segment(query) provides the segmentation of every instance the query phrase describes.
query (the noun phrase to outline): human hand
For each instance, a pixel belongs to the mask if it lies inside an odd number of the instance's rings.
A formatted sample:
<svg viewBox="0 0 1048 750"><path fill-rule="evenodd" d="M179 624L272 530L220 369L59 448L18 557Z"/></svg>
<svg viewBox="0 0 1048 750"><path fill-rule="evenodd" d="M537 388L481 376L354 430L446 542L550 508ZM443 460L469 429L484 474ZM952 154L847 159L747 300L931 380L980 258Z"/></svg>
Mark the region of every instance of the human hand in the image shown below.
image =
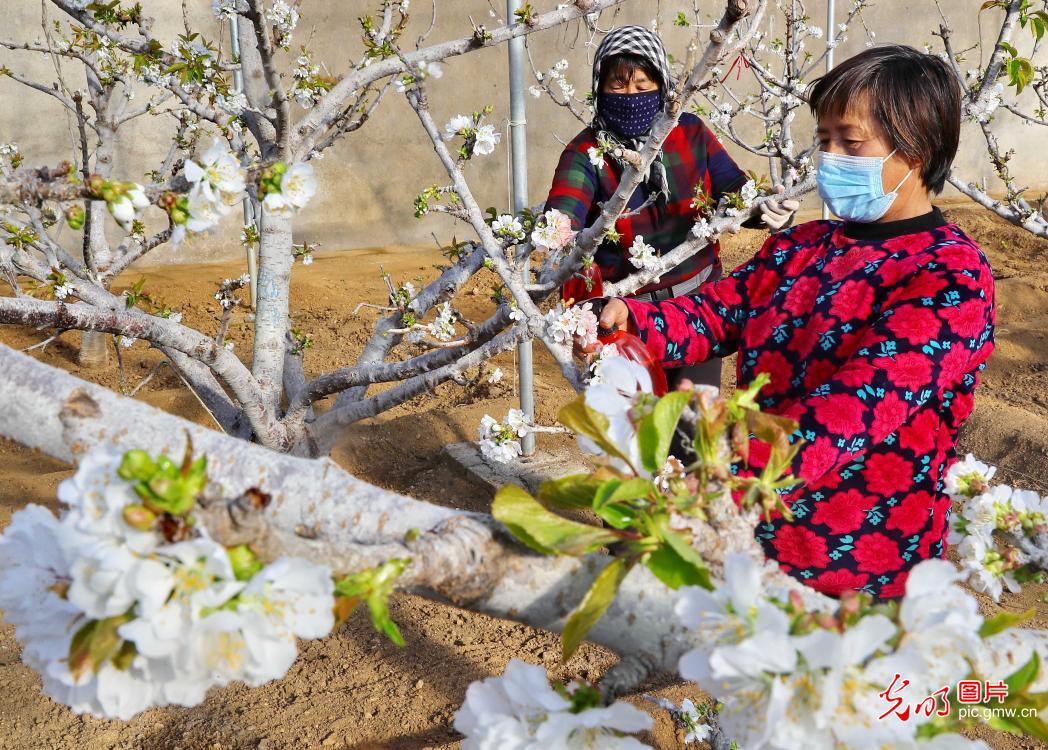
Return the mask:
<svg viewBox="0 0 1048 750"><path fill-rule="evenodd" d="M598 329L617 330L628 330L629 318L628 306L620 299L614 297L604 305L598 317ZM578 357L587 359L598 350L598 346L595 342L583 346L577 336L573 343L574 353Z"/></svg>
<svg viewBox="0 0 1048 750"><path fill-rule="evenodd" d="M784 198L785 188L779 184L775 186L773 194L765 198L760 204L761 220L768 226L770 231L775 232L790 225L796 212L801 204L797 200Z"/></svg>

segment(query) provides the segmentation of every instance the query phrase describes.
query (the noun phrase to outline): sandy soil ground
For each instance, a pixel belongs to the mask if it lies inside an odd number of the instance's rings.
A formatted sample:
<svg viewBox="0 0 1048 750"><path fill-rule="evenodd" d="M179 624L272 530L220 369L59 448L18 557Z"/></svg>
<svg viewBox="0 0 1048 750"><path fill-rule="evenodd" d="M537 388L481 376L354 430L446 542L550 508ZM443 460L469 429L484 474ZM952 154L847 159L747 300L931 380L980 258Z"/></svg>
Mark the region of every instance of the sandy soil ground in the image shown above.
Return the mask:
<svg viewBox="0 0 1048 750"><path fill-rule="evenodd" d="M307 644L286 678L251 691L239 685L212 691L202 706L151 710L124 724L79 717L41 695L36 676L19 662L19 648L9 625L0 628L0 748L267 748L455 748L459 737L450 724L470 681L499 673L513 656L547 666L555 678L598 678L615 660L611 652L586 644L566 666L558 665L558 638L549 633L408 596L397 596L392 611L408 642L401 650L373 632L365 614L358 613L333 636ZM975 414L963 434L962 448L1000 466L1002 480L1048 493L1048 245L982 211L955 209L949 214L984 246L995 270L999 310L997 348L984 377ZM477 510L487 509L490 495L461 476L440 457L443 445L474 438L482 414L503 415L515 402L512 353L493 361L507 374L502 383L471 389L447 384L386 414L350 428L333 455L343 466L370 482L435 502ZM376 311L351 312L358 301L381 302L384 295L380 266L401 281L419 276L433 278L438 252L387 248L323 254L312 266L296 268L291 298L295 325L314 336L316 344L306 357L307 374L315 374L353 361L369 335ZM233 264L154 269L121 278L120 289L145 275L147 290L184 314L187 322L209 332L215 330L220 312L211 295L222 278L242 272ZM71 473L66 465L0 439L0 526L7 524L12 512L32 501L56 508L55 487ZM163 367L138 397L164 409L204 423L210 419L171 371ZM553 424L557 409L572 396L548 358L537 356L537 398L539 422ZM82 372L76 363L77 334L68 334L34 356L115 389L121 381L115 367ZM996 605L982 597L985 611L1038 609L1031 625L1048 629L1047 586L1032 586ZM136 386L162 357L139 343L124 353L127 386ZM461 309L480 318L495 278L480 277L462 294ZM749 231L724 243L729 268L753 252L763 236ZM677 700L701 695L665 675L642 689ZM649 741L659 748L679 748L681 739L663 712ZM1041 746L1036 741L987 732L979 734L997 749L1026 750ZM0 341L19 348L42 340L43 334L0 326ZM250 332L240 312L230 332L238 353L250 357ZM724 368L724 387L733 386L733 361ZM564 436L554 436L545 444L568 443Z"/></svg>

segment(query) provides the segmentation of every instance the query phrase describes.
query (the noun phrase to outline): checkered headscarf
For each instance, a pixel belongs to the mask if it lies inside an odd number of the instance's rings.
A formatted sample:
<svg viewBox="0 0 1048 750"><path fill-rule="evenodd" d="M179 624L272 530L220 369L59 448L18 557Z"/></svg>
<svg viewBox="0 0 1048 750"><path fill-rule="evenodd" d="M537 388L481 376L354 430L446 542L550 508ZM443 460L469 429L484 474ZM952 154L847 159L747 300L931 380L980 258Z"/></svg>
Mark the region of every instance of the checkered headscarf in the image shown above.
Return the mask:
<svg viewBox="0 0 1048 750"><path fill-rule="evenodd" d="M617 28L608 33L598 46L593 64L592 90L596 98L598 92L602 64L608 57L621 54L632 54L647 59L658 71L662 79L660 83L664 92L674 85L666 51L660 37L645 27L637 25L630 25Z"/></svg>
<svg viewBox="0 0 1048 750"><path fill-rule="evenodd" d="M597 48L592 71L593 100L596 114L591 127L599 137L638 152L646 140L647 135L636 138L625 138L612 130L599 109L599 88L602 64L613 55L630 54L639 56L649 61L659 73L661 78L660 84L664 103L665 92L674 85L665 48L659 36L643 26L631 25L617 28L607 34ZM661 199L664 204L669 199L666 171L661 150L643 178L649 193Z"/></svg>

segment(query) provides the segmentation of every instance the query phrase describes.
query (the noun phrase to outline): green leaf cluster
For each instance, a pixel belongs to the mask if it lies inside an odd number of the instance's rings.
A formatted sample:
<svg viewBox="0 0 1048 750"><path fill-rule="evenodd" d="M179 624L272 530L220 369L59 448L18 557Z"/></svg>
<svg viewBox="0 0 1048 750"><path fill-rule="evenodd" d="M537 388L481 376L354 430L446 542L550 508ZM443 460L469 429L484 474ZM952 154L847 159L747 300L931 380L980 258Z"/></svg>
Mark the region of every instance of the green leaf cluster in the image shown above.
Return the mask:
<svg viewBox="0 0 1048 750"><path fill-rule="evenodd" d="M192 460L192 444L188 442L182 465L176 464L164 454L154 458L144 451L137 449L126 452L117 471L118 476L133 483L134 492L141 498L146 509L154 513L167 513L173 516L186 516L207 484L207 460L205 455Z"/></svg>
<svg viewBox="0 0 1048 750"><path fill-rule="evenodd" d="M403 646L405 642L397 626L393 621L388 608L389 597L397 580L410 563L410 559L394 558L378 567L361 571L336 581L335 586L336 601L335 610L337 621L342 622L353 612L357 605L363 602L368 606L372 623L376 630L385 633L397 646Z"/></svg>

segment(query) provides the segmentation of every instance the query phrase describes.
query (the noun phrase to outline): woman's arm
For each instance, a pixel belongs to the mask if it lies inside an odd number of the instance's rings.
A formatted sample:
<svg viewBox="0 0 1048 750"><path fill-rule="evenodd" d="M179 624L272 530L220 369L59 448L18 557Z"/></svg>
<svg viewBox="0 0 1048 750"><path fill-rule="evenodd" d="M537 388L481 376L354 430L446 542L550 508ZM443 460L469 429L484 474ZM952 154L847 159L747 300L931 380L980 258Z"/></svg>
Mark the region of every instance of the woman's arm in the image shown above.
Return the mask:
<svg viewBox="0 0 1048 750"><path fill-rule="evenodd" d="M665 367L676 367L704 362L710 358L727 356L738 349L743 324L749 314L747 289L754 275L772 272L768 256L783 246L793 244L789 232L769 237L755 256L719 281L702 285L696 293L659 302L646 302L630 298L613 300L606 305L600 315L601 324L606 327L625 327L640 337L654 356Z"/></svg>
<svg viewBox="0 0 1048 750"><path fill-rule="evenodd" d="M709 178L709 191L715 201L719 201L721 197L729 193L738 192L749 178L737 164L712 131L705 123L700 121L701 131L699 136L700 142L700 148L704 150Z"/></svg>

